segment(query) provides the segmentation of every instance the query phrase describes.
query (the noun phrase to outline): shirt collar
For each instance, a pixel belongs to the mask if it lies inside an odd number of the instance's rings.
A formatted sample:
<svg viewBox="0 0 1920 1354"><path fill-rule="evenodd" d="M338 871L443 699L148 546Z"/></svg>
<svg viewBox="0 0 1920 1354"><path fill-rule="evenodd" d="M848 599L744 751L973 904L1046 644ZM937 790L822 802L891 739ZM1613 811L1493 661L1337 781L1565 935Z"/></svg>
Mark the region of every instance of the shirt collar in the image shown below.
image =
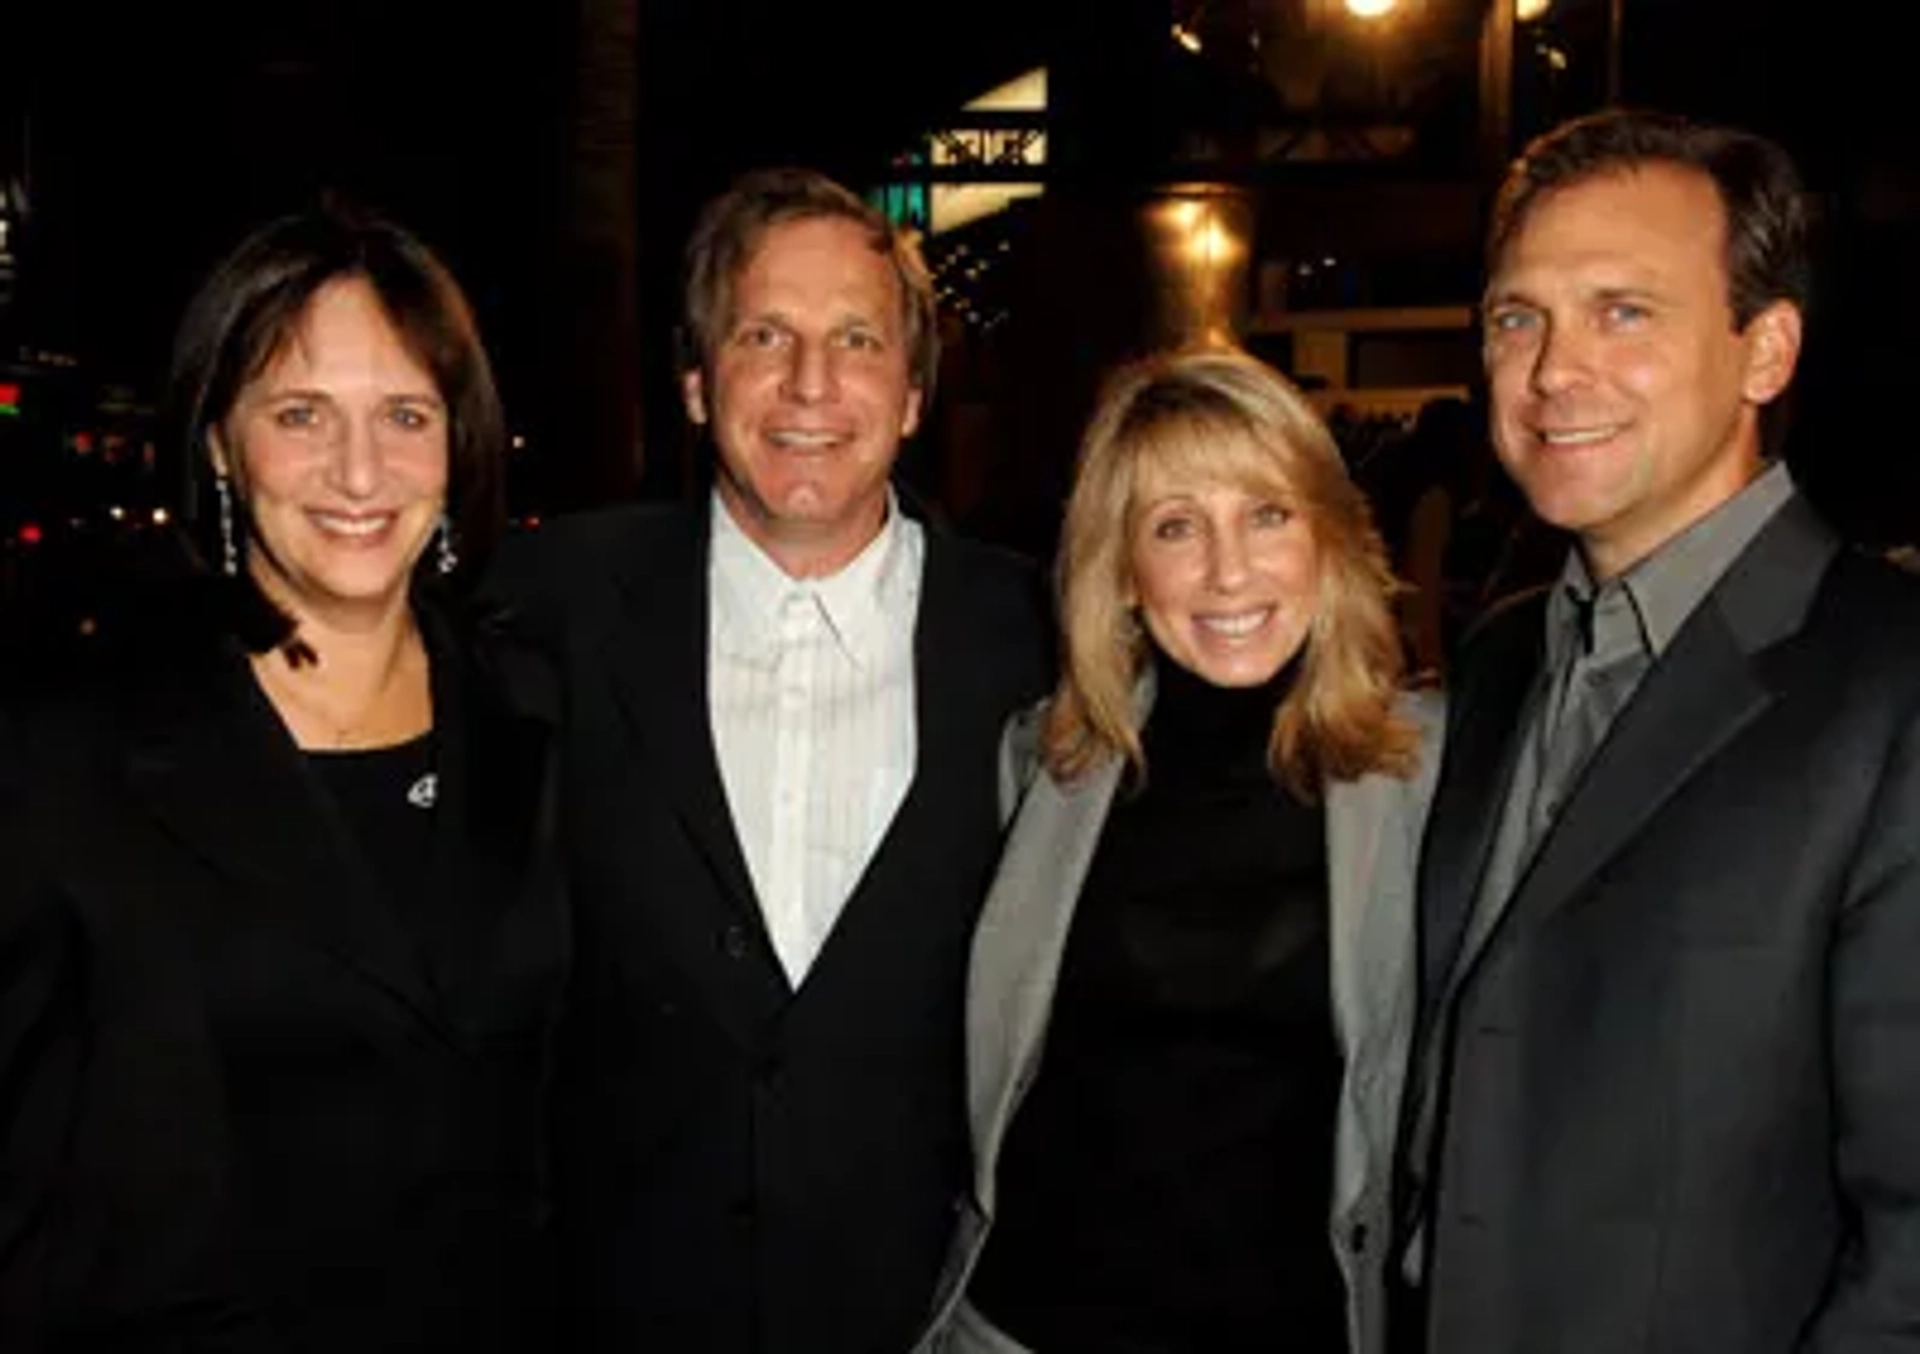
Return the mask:
<svg viewBox="0 0 1920 1354"><path fill-rule="evenodd" d="M899 616L911 615L919 584L922 537L918 525L903 517L891 486L880 531L856 557L831 576L798 579L790 576L740 528L717 491L712 495L709 570L716 636L729 651L750 659L770 661L778 656L781 640L780 614L791 598L800 597L817 606L837 644L852 662L863 669L877 659Z"/></svg>
<svg viewBox="0 0 1920 1354"><path fill-rule="evenodd" d="M1694 610L1773 516L1797 491L1785 462L1775 462L1734 496L1614 579L1596 584L1580 550L1572 550L1548 604L1547 642L1550 661L1559 667L1591 647L1608 647L1602 631L1611 630L1614 644L1632 641L1619 632L1629 626L1637 632L1637 642L1651 658L1659 657Z"/></svg>

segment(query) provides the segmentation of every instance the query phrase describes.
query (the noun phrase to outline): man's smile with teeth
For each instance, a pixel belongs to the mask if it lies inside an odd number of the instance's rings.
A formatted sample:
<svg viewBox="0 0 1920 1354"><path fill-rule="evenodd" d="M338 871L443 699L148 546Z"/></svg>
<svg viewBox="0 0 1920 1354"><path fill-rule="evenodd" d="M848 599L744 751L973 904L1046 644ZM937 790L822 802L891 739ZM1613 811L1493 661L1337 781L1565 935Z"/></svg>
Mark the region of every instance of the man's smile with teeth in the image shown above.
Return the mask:
<svg viewBox="0 0 1920 1354"><path fill-rule="evenodd" d="M1540 440L1551 446L1580 446L1605 441L1618 433L1625 426L1616 423L1590 427L1562 429L1540 429L1536 432Z"/></svg>
<svg viewBox="0 0 1920 1354"><path fill-rule="evenodd" d="M844 440L844 435L836 432L815 430L782 429L771 432L769 438L777 447L798 449L816 449L836 445Z"/></svg>

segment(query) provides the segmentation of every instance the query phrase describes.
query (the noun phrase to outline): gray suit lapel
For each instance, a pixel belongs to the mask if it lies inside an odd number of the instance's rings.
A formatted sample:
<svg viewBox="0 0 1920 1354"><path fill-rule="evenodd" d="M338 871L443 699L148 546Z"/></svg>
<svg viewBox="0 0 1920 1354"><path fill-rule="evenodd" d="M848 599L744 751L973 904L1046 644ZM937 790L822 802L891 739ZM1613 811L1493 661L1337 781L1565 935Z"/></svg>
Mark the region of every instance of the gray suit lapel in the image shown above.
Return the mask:
<svg viewBox="0 0 1920 1354"><path fill-rule="evenodd" d="M1408 781L1378 774L1329 786L1326 799L1333 1001L1345 1062L1336 1138L1333 1220L1335 1253L1348 1274L1355 1330L1377 1326L1377 1315L1363 1309L1372 1291L1356 1274L1348 1235L1358 1223L1385 1222L1393 1143L1416 1006L1414 888L1421 835L1441 756L1445 717L1437 696L1415 696L1402 701L1402 712L1421 728L1420 764Z"/></svg>
<svg viewBox="0 0 1920 1354"><path fill-rule="evenodd" d="M1122 773L1122 763L1114 758L1066 786L1042 771L1021 807L976 931L970 974L967 1027L970 1106L980 1192L990 1196L1002 1136L1038 1066L1066 942L1076 904ZM976 1201L990 1214L993 1200L986 1196Z"/></svg>
<svg viewBox="0 0 1920 1354"><path fill-rule="evenodd" d="M1438 697L1416 696L1402 701L1402 713L1421 729L1420 764L1410 780L1375 774L1353 782L1335 781L1328 787L1326 824L1329 870L1332 992L1339 1035L1348 1061L1373 1058L1383 1041L1404 1040L1404 1029L1396 1037L1393 1027L1411 1013L1399 994L1411 995L1415 927L1414 878L1426 808L1431 799L1441 753L1445 717Z"/></svg>
<svg viewBox="0 0 1920 1354"><path fill-rule="evenodd" d="M1803 500L1795 498L1781 509L1684 625L1599 748L1513 894L1512 910L1538 915L1564 904L1639 832L1702 767L1766 709L1776 697L1755 658L1800 629L1838 545Z"/></svg>
<svg viewBox="0 0 1920 1354"><path fill-rule="evenodd" d="M1368 1036L1364 997L1370 981L1365 969L1371 957L1366 937L1377 920L1370 887L1388 825L1378 807L1383 789L1371 779L1353 782L1333 782L1326 794L1326 821L1330 907L1331 980L1336 1028L1345 1054L1350 1060Z"/></svg>

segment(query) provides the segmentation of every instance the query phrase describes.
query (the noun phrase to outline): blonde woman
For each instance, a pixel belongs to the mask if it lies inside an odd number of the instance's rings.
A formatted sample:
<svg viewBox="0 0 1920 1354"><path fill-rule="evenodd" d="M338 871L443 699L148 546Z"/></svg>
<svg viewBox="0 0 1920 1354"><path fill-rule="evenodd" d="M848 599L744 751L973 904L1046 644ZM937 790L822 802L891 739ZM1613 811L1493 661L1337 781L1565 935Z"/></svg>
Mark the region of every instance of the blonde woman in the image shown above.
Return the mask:
<svg viewBox="0 0 1920 1354"><path fill-rule="evenodd" d="M967 1033L977 1174L929 1348L965 1351L1324 1351L1374 1347L1379 1323L1368 1243L1380 1236L1411 993L1412 869L1437 746L1438 710L1405 694L1382 546L1329 434L1293 386L1244 353L1209 350L1158 357L1122 370L1108 384L1084 439L1060 560L1065 666L1057 692L1007 732L1008 797L1018 814L973 950Z"/></svg>

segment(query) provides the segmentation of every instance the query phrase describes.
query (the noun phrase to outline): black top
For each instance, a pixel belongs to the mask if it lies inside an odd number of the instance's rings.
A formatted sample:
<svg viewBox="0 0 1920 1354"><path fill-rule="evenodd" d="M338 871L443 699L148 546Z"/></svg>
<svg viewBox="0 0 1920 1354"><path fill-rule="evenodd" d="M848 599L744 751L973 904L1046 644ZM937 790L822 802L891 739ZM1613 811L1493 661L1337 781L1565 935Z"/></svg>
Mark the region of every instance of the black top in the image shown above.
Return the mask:
<svg viewBox="0 0 1920 1354"><path fill-rule="evenodd" d="M1042 1070L1011 1128L1001 1163L997 1219L969 1294L982 1312L1018 1340L1041 1351L1339 1350L1345 1344L1341 1287L1327 1235L1340 1059L1331 1012L1323 814L1282 790L1266 767L1271 717L1291 671L1258 690L1215 689L1163 659L1156 707L1144 737L1148 771L1142 791L1116 801L1094 857L1066 946Z"/></svg>
<svg viewBox="0 0 1920 1354"><path fill-rule="evenodd" d="M309 751L305 758L320 778L396 915L406 919L428 887L433 840L434 806L438 789L433 738L430 733L390 747L336 751Z"/></svg>
<svg viewBox="0 0 1920 1354"><path fill-rule="evenodd" d="M0 1056L9 1087L0 1121L0 1177L23 1185L0 1203L0 1349L388 1350L504 1354L553 1348L543 1100L570 939L555 847L552 731L542 708L520 709L485 638L457 619L424 609L437 726L431 744L341 759L304 757L292 743L236 645L194 632L15 720L16 771L0 775L0 953L19 960L1 979ZM431 757L439 778L428 828L401 815L419 757Z"/></svg>

